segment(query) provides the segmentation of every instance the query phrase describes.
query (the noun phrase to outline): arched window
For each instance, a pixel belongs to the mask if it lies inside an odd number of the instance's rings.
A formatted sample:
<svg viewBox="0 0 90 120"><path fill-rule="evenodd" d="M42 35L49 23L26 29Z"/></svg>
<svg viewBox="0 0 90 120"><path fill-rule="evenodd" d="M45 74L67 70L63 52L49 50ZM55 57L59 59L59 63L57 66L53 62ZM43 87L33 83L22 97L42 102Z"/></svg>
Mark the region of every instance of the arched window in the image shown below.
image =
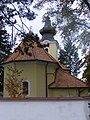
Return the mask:
<svg viewBox="0 0 90 120"><path fill-rule="evenodd" d="M23 95L30 95L30 81L28 80L24 80L22 83L23 91Z"/></svg>

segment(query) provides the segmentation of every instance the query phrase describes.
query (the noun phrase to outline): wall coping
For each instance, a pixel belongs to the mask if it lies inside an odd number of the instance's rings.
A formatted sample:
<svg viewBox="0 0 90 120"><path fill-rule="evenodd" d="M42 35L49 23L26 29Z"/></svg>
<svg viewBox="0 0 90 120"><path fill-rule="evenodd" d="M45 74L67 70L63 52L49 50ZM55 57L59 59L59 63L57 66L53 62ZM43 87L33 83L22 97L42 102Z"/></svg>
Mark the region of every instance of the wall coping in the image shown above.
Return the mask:
<svg viewBox="0 0 90 120"><path fill-rule="evenodd" d="M0 101L56 101L69 100L90 100L90 96L85 96L81 97L46 97L48 98L44 97L35 97L21 98L15 98L11 97L13 98L10 97L0 98Z"/></svg>

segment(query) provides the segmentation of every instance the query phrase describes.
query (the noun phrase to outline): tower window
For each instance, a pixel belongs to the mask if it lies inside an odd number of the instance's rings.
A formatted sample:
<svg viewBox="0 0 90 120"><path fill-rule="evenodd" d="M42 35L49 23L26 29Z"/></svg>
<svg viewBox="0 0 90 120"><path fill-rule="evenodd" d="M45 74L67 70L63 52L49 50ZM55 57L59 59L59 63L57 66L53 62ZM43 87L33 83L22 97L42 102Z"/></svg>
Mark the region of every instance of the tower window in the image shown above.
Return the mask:
<svg viewBox="0 0 90 120"><path fill-rule="evenodd" d="M23 91L23 95L30 95L30 81L28 80L26 80L22 82Z"/></svg>

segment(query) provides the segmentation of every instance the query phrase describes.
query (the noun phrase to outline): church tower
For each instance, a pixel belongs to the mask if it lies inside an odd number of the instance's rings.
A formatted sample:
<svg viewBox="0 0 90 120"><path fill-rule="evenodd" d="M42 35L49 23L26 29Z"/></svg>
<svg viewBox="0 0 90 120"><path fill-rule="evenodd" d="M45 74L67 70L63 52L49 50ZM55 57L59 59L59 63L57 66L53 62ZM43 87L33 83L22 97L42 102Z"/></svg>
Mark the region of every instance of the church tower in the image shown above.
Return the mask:
<svg viewBox="0 0 90 120"><path fill-rule="evenodd" d="M42 35L41 44L44 45L42 44L47 45L49 45L44 49L46 49L48 53L52 55L54 58L58 60L58 51L59 45L58 40L57 42L54 38L54 36L56 33L55 27L51 26L51 22L49 17L47 16L45 19L45 23L44 27L40 30L40 34Z"/></svg>

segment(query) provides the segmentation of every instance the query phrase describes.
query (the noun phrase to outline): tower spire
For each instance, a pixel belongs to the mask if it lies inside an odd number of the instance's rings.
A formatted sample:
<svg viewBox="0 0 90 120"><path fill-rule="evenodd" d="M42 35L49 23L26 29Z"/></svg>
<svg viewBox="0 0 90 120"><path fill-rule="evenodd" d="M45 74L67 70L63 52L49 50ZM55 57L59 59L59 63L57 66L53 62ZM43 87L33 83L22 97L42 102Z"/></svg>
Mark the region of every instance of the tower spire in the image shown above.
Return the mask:
<svg viewBox="0 0 90 120"><path fill-rule="evenodd" d="M58 51L59 45L58 40L57 42L54 38L54 36L56 33L55 26L54 28L51 24L51 21L49 17L47 17L49 16L45 17L45 21L43 22L45 22L44 27L40 30L41 36L42 34L41 44L49 44L49 46L45 48L48 52L48 53L54 57L54 58L58 60Z"/></svg>
<svg viewBox="0 0 90 120"><path fill-rule="evenodd" d="M51 41L55 41L54 37L53 37L56 33L55 27L51 26L51 21L49 17L47 17L49 16L45 17L45 21L43 22L45 22L44 26L40 31L40 35L41 33L42 37L41 41L47 40Z"/></svg>

